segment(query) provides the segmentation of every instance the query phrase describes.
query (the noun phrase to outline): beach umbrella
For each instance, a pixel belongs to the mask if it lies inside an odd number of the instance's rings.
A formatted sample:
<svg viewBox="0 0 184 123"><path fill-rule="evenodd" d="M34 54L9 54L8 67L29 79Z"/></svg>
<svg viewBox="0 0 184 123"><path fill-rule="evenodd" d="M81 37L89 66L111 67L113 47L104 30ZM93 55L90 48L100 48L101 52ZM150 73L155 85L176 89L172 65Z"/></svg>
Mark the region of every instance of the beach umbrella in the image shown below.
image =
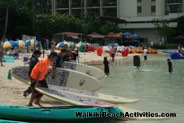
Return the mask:
<svg viewBox="0 0 184 123"><path fill-rule="evenodd" d="M133 40L133 42L138 43L140 43L140 40L135 40L137 39Z"/></svg>
<svg viewBox="0 0 184 123"><path fill-rule="evenodd" d="M132 36L132 34L128 32L126 32L121 35L123 36Z"/></svg>
<svg viewBox="0 0 184 123"><path fill-rule="evenodd" d="M14 41L10 40L11 41L5 41L3 44L3 48L5 49L9 48L18 47L18 43Z"/></svg>
<svg viewBox="0 0 184 123"><path fill-rule="evenodd" d="M26 45L26 41L24 40L18 40L17 43L19 47L24 47Z"/></svg>
<svg viewBox="0 0 184 123"><path fill-rule="evenodd" d="M70 45L71 44L65 41L61 42L56 45L56 48L63 48L67 49Z"/></svg>
<svg viewBox="0 0 184 123"><path fill-rule="evenodd" d="M26 41L26 45L33 46L37 46L35 45L39 44L39 41L34 39L31 39Z"/></svg>
<svg viewBox="0 0 184 123"><path fill-rule="evenodd" d="M140 39L140 36L136 35L137 34L132 34L132 39Z"/></svg>

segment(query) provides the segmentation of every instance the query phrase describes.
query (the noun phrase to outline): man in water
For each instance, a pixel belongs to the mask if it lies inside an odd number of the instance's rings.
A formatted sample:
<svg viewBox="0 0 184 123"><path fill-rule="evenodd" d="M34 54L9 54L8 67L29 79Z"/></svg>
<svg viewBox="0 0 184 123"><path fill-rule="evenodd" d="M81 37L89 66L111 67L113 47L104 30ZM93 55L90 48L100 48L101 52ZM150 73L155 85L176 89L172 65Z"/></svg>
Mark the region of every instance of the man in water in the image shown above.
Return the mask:
<svg viewBox="0 0 184 123"><path fill-rule="evenodd" d="M173 69L171 60L169 59L167 59L168 63L168 69L169 73L172 73Z"/></svg>
<svg viewBox="0 0 184 123"><path fill-rule="evenodd" d="M33 88L36 87L43 87L48 88L48 86L45 79L45 76L48 71L51 61L52 62L56 61L57 57L57 53L55 52L50 52L52 53L48 56L39 61L32 70L31 75L30 73L31 81L31 85ZM34 89L34 90L31 96L28 106L32 106L33 101L36 105L43 106L40 103L41 97L43 96L42 94L38 92Z"/></svg>
<svg viewBox="0 0 184 123"><path fill-rule="evenodd" d="M148 49L144 48L144 59L146 62L147 58L147 50Z"/></svg>

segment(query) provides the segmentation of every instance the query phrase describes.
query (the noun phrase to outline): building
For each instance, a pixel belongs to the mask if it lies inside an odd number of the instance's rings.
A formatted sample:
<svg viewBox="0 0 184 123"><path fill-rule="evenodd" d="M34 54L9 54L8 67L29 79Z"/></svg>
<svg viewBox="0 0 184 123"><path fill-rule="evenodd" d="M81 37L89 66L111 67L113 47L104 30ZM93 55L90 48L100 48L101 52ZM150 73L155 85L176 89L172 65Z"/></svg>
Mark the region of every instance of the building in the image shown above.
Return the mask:
<svg viewBox="0 0 184 123"><path fill-rule="evenodd" d="M177 25L177 23L175 19L183 15L184 15L184 0L118 0L117 4L119 4L117 13L118 17L122 18L130 22L125 25L123 24L118 25L122 28L129 30L129 31L148 39L149 41L153 41L155 43L164 42L164 38L160 37L157 32L154 26L153 21L155 19L166 19L172 22L169 23L170 28L171 27L176 27Z"/></svg>
<svg viewBox="0 0 184 123"><path fill-rule="evenodd" d="M134 33L140 36L145 38L149 41L153 41L155 43L164 42L164 38L160 37L157 32L154 26L153 21L155 19L166 19L170 21L169 27L176 27L177 23L175 19L183 15L184 15L184 0L79 0L51 0L52 2L52 14L55 14L57 12L62 13L66 13L66 12L82 19L84 17L88 15L91 16L112 16L124 19L129 22L126 24L119 24L120 28L122 28L132 33Z"/></svg>
<svg viewBox="0 0 184 123"><path fill-rule="evenodd" d="M117 14L117 1L115 0L51 0L52 4L52 14L55 14L56 12L61 13L68 13L77 17L81 19L86 16L100 16L104 15L115 16L116 18Z"/></svg>

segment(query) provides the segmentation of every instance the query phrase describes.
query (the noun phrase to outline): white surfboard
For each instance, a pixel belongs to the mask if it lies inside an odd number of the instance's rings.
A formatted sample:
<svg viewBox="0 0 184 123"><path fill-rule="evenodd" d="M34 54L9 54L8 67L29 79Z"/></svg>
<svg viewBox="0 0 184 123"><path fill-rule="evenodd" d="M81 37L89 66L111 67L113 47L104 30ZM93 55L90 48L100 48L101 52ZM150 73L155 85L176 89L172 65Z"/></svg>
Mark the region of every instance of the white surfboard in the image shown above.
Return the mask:
<svg viewBox="0 0 184 123"><path fill-rule="evenodd" d="M59 101L73 105L88 105L93 104L100 105L104 106L102 105L113 105L112 103L109 103L97 100L93 98L89 97L82 96L76 95L69 93L67 93L63 91L59 91L52 89L37 87L36 90L41 93L55 99ZM125 120L141 120L158 119L166 119L164 118L157 117L159 118L153 117L143 117L145 116L141 117L131 116L129 117L120 117L120 119ZM128 114L137 112L142 113L146 111L140 111L133 109L127 108L123 106L114 105L114 106L116 106L125 113L129 113Z"/></svg>
<svg viewBox="0 0 184 123"><path fill-rule="evenodd" d="M95 78L91 76L89 76L83 73L67 69L59 68L58 68L54 70L54 74L50 73L46 79L47 83L47 84L61 86L74 88L87 90L91 91L95 91L101 88L102 85L100 81ZM11 72L14 77L21 81L28 83L30 83L30 79L28 75L28 72L29 68L24 66L20 66L22 67L16 67L11 69Z"/></svg>
<svg viewBox="0 0 184 123"><path fill-rule="evenodd" d="M81 64L74 62L69 62L65 61L62 66L62 68L69 69L81 72L86 74L90 76L92 76L100 80L101 79L105 76L104 72L101 70L95 67L86 65L85 64Z"/></svg>
<svg viewBox="0 0 184 123"><path fill-rule="evenodd" d="M49 88L55 90L64 92L73 94L78 96L79 94L79 96L88 97L103 101L112 103L117 104L121 104L132 103L138 101L138 99L131 99L123 97L110 95L105 94L101 93L91 92L92 91L81 90L73 88L58 86L53 85L49 85Z"/></svg>

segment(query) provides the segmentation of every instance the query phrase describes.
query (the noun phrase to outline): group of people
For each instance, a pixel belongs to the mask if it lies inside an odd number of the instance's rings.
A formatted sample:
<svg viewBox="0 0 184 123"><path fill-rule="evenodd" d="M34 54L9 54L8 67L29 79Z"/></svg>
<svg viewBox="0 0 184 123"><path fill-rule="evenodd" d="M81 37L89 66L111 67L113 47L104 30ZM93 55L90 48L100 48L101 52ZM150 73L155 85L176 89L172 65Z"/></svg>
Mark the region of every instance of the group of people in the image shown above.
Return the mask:
<svg viewBox="0 0 184 123"><path fill-rule="evenodd" d="M46 76L47 73L52 73L54 70L55 69L62 66L64 62L64 61L72 60L71 57L67 54L68 52L68 50L64 49L62 49L58 55L56 52L51 52L50 55L46 57L39 61L39 57L41 56L41 52L39 50L35 50L31 58L30 57L30 62L28 75L29 75L31 81L31 85L25 90L23 95L26 97L27 96L31 93L32 93L28 106L32 106L33 104L33 103L38 105L41 106L42 106L40 103L41 98L43 95L35 90L34 88L38 86L39 87L43 87L48 88L48 86L46 82ZM78 52L76 51L73 52L73 57L76 57L72 59L73 61L74 59L77 60L77 58ZM52 62L52 70L49 72L48 71L51 64Z"/></svg>
<svg viewBox="0 0 184 123"><path fill-rule="evenodd" d="M30 66L29 73L28 73L30 77L31 83L30 87L23 93L25 94L30 88L32 91L32 93L28 106L33 106L33 103L38 105L41 106L40 101L43 95L35 90L35 87L41 87L48 88L48 86L46 82L45 76L49 69L49 67L51 64L51 63L56 61L58 57L58 54L55 52L51 52L49 56L46 57L39 61L38 58L40 57L41 53L40 51L34 51L34 53L30 60Z"/></svg>
<svg viewBox="0 0 184 123"><path fill-rule="evenodd" d="M9 51L9 54L7 55L12 56L16 59L20 58L19 57L19 53L20 51L16 46L15 48L11 48Z"/></svg>

